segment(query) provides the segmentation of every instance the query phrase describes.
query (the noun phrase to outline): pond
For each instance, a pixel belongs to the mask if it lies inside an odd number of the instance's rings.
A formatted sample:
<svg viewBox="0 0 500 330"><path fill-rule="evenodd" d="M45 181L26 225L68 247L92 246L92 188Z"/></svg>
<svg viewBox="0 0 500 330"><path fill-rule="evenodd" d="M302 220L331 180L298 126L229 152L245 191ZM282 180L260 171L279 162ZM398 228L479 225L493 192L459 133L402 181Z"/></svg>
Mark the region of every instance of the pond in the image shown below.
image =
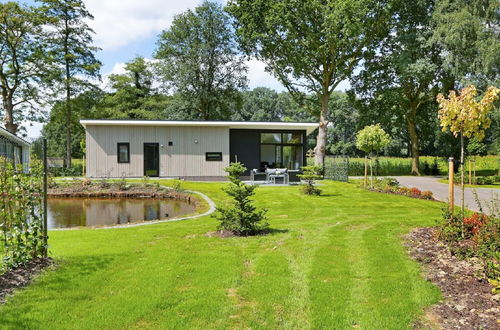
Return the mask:
<svg viewBox="0 0 500 330"><path fill-rule="evenodd" d="M48 198L48 229L80 227L79 226L93 227L108 226L148 221L172 219L195 212L196 208L195 204L190 203L183 201L164 199L117 198Z"/></svg>

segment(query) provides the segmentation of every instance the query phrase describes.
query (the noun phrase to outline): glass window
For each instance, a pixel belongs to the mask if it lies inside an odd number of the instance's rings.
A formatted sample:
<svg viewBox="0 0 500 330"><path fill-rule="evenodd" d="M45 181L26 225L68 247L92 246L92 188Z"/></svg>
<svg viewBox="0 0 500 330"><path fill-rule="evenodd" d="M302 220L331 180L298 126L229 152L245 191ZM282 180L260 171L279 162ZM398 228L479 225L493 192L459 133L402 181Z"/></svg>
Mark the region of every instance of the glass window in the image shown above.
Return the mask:
<svg viewBox="0 0 500 330"><path fill-rule="evenodd" d="M15 145L14 152L14 164L17 165L22 164L22 147L16 146Z"/></svg>
<svg viewBox="0 0 500 330"><path fill-rule="evenodd" d="M281 146L279 145L261 145L261 156L260 154L261 164L262 168L268 168L266 167L272 168L281 167Z"/></svg>
<svg viewBox="0 0 500 330"><path fill-rule="evenodd" d="M118 143L118 163L130 163L130 144L128 143Z"/></svg>
<svg viewBox="0 0 500 330"><path fill-rule="evenodd" d="M206 152L206 161L222 161L222 152Z"/></svg>
<svg viewBox="0 0 500 330"><path fill-rule="evenodd" d="M261 143L281 143L281 134L279 133L261 133Z"/></svg>
<svg viewBox="0 0 500 330"><path fill-rule="evenodd" d="M302 146L283 146L283 167L284 167L290 170L299 170L302 165Z"/></svg>
<svg viewBox="0 0 500 330"><path fill-rule="evenodd" d="M284 133L283 136L283 143L286 144L302 144L302 134L300 133Z"/></svg>

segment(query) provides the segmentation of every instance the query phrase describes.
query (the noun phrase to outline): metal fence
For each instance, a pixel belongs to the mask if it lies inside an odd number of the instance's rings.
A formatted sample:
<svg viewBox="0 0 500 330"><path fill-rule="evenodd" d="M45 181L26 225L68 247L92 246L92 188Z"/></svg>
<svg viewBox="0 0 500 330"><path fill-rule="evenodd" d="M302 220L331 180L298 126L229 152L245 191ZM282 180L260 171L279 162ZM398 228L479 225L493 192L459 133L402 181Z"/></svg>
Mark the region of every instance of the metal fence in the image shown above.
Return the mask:
<svg viewBox="0 0 500 330"><path fill-rule="evenodd" d="M11 268L22 265L32 258L47 257L47 184L46 143L41 139L39 145L25 141L18 142L15 136L11 137L0 136L0 184L3 197L0 201L0 275Z"/></svg>
<svg viewBox="0 0 500 330"><path fill-rule="evenodd" d="M324 164L324 175L325 179L329 179L335 181L348 182L349 178L349 159L347 156L343 156L326 156Z"/></svg>

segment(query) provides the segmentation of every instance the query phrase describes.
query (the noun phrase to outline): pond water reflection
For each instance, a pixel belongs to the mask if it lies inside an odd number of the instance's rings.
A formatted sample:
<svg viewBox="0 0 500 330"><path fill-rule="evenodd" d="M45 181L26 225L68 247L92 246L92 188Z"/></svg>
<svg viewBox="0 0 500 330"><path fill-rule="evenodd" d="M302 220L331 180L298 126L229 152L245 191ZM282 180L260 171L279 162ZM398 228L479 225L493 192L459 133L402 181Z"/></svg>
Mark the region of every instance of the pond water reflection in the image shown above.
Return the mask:
<svg viewBox="0 0 500 330"><path fill-rule="evenodd" d="M93 227L114 225L156 220L172 219L195 211L195 205L183 201L171 200L120 198L48 198L48 229L61 228L68 228L82 226Z"/></svg>

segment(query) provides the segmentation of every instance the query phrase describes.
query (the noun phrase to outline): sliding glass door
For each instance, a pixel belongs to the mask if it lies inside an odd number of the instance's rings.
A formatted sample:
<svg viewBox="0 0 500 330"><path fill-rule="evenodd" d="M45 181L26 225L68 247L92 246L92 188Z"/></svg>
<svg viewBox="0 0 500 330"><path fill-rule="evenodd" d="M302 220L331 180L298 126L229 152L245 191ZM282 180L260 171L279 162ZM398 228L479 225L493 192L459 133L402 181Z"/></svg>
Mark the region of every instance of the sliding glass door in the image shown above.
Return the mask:
<svg viewBox="0 0 500 330"><path fill-rule="evenodd" d="M261 168L286 168L290 170L299 170L301 166L303 166L303 133L261 133L260 160Z"/></svg>

